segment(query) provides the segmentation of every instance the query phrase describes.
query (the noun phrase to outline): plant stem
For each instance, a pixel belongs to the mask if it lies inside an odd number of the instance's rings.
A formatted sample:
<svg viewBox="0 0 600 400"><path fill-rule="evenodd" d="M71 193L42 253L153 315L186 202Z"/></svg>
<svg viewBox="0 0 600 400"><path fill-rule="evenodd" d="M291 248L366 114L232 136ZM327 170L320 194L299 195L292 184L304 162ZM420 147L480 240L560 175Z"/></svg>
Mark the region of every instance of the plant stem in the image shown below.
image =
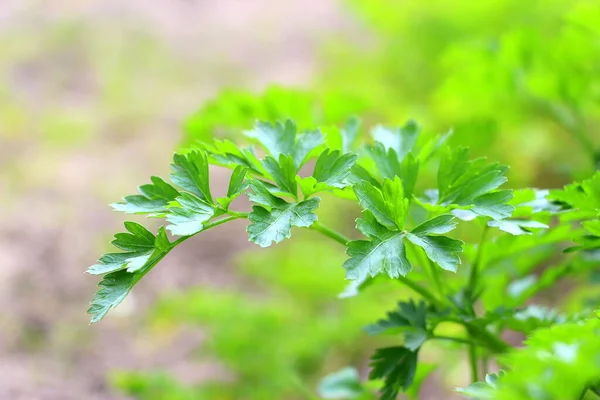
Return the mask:
<svg viewBox="0 0 600 400"><path fill-rule="evenodd" d="M480 266L483 253L483 249L487 238L487 234L489 230L487 224L483 231L477 251L476 255L473 261L471 269L468 283L467 288L471 295L476 291L481 265Z"/></svg>
<svg viewBox="0 0 600 400"><path fill-rule="evenodd" d="M510 350L511 346L505 342L499 337L490 332L484 328L459 318L453 317L444 317L441 321L452 322L463 325L467 330L470 335L486 345L486 347L495 353L504 353Z"/></svg>
<svg viewBox="0 0 600 400"><path fill-rule="evenodd" d="M402 283L407 286L414 291L419 294L424 298L437 307L441 309L445 308L444 304L426 288L411 280L403 276L399 276L397 279Z"/></svg>
<svg viewBox="0 0 600 400"><path fill-rule="evenodd" d="M315 221L310 228L315 230L323 234L345 246L351 240L340 233L324 225L317 221Z"/></svg>
<svg viewBox="0 0 600 400"><path fill-rule="evenodd" d="M476 347L472 342L469 346L469 361L470 365L471 375L472 382L478 382L479 380L478 365L477 367L478 362L477 357L477 351Z"/></svg>
<svg viewBox="0 0 600 400"><path fill-rule="evenodd" d="M588 391L588 387L586 385L578 398L580 400L584 399L587 392Z"/></svg>
<svg viewBox="0 0 600 400"><path fill-rule="evenodd" d="M455 337L439 336L431 336L427 339L433 340L437 340L450 341L463 344L473 344L475 343L467 339Z"/></svg>

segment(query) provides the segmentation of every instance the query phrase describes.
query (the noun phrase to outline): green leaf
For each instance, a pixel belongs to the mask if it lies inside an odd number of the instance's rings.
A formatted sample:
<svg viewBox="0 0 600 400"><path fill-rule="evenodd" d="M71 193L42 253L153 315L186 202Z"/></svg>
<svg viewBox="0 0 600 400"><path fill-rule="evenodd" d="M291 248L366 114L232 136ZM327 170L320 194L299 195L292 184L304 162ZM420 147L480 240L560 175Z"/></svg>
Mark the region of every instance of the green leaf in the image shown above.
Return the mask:
<svg viewBox="0 0 600 400"><path fill-rule="evenodd" d="M247 229L250 241L255 243L262 247L269 247L273 242L277 243L291 236L291 230L292 226L303 227L309 227L317 220L317 216L312 212L319 207L320 199L318 197L296 203L288 203L280 199L284 203L278 202L272 202L271 209L269 210L261 206L253 206L253 210L248 217L251 222Z"/></svg>
<svg viewBox="0 0 600 400"><path fill-rule="evenodd" d="M87 272L91 274L106 274L99 284L100 288L92 300L88 313L91 317L91 323L98 322L113 308L120 304L138 280L154 267L174 246L169 241L163 227L159 229L158 233L155 237L141 225L131 222L125 222L126 228L130 233L117 234L113 244L130 252L120 253L109 253L100 258L100 263L89 268Z"/></svg>
<svg viewBox="0 0 600 400"><path fill-rule="evenodd" d="M504 371L500 370L498 374L486 374L485 382L476 382L471 384L465 388L456 388L455 391L462 394L479 399L494 399L496 395L495 389L497 389L500 381L504 374Z"/></svg>
<svg viewBox="0 0 600 400"><path fill-rule="evenodd" d="M249 187L250 185L251 192L248 192L249 201L268 207L281 208L285 208L288 204L286 201L272 194L264 184L266 183L255 179L250 181Z"/></svg>
<svg viewBox="0 0 600 400"><path fill-rule="evenodd" d="M279 187L279 188L295 197L297 196L296 169L294 162L290 154L280 154L278 162L273 157L267 156L263 161L263 165L264 167Z"/></svg>
<svg viewBox="0 0 600 400"><path fill-rule="evenodd" d="M181 188L212 204L213 202L209 185L209 176L208 157L206 152L195 150L186 154L175 154L173 160L171 178L172 182Z"/></svg>
<svg viewBox="0 0 600 400"><path fill-rule="evenodd" d="M416 182L419 170L419 159L414 157L412 153L408 153L404 159L401 165L400 172L400 177L403 183L405 195L406 198L411 199Z"/></svg>
<svg viewBox="0 0 600 400"><path fill-rule="evenodd" d="M405 199L403 185L400 179L397 176L394 180L384 179L381 190L365 181L360 182L353 187L355 193L361 205L372 213L379 222L387 228L391 230L397 230L403 227L408 205L408 199Z"/></svg>
<svg viewBox="0 0 600 400"><path fill-rule="evenodd" d="M167 183L159 177L151 177L152 184L141 185L138 189L141 195L133 195L124 197L124 202L110 204L114 210L130 214L146 214L161 213L165 211L169 203L177 197L179 193L174 187Z"/></svg>
<svg viewBox="0 0 600 400"><path fill-rule="evenodd" d="M399 302L397 309L387 313L387 317L378 321L374 324L365 327L365 331L369 334L374 335L388 332L389 331L395 332L398 330L404 334L404 346L412 351L416 351L424 343L428 336L426 327L427 313L427 309L426 304L422 301L417 304L412 300L406 302Z"/></svg>
<svg viewBox="0 0 600 400"><path fill-rule="evenodd" d="M126 268L128 272L134 272L144 267L147 263L153 259L157 251L161 251L168 250L171 245L162 227L156 237L142 226L133 222L125 222L126 229L131 233L119 233L115 235L115 240L111 243L125 252L119 253L109 253L104 255L99 259L97 264L90 266L86 272L93 275L99 275L117 271Z"/></svg>
<svg viewBox="0 0 600 400"><path fill-rule="evenodd" d="M352 151L353 145L358 135L360 129L361 123L361 119L354 117L352 117L347 120L345 125L340 131L341 136L342 140L342 152L345 153Z"/></svg>
<svg viewBox="0 0 600 400"><path fill-rule="evenodd" d="M277 121L274 125L266 122L257 121L253 129L243 133L248 137L259 141L269 153L272 156L277 160L281 154L293 155L294 151L296 135L296 127L293 121L287 120L283 123Z"/></svg>
<svg viewBox="0 0 600 400"><path fill-rule="evenodd" d="M248 181L246 179L246 174L249 169L246 166L238 165L232 173L230 180L226 197L217 199L217 201L223 209L228 210L231 202L247 189L249 185Z"/></svg>
<svg viewBox="0 0 600 400"><path fill-rule="evenodd" d="M293 121L288 120L284 123L278 122L274 124L263 122L257 122L254 129L245 132L246 136L258 140L275 160L280 160L280 154L288 155L292 157L296 170L302 166L307 160L315 149L324 143L324 136L319 130L303 132L297 136L296 126Z"/></svg>
<svg viewBox="0 0 600 400"><path fill-rule="evenodd" d="M377 221L373 213L368 210L362 212L363 217L356 220L356 226L358 230L366 236L370 238L379 238L383 237L389 233L387 229Z"/></svg>
<svg viewBox="0 0 600 400"><path fill-rule="evenodd" d="M371 364L372 369L369 376L370 379L384 379L384 385L381 391L381 400L395 400L400 391L406 391L411 385L415 375L417 364L417 352L414 352L404 347L389 347L377 349L371 359Z"/></svg>
<svg viewBox="0 0 600 400"><path fill-rule="evenodd" d="M233 198L239 195L245 190L248 185L245 179L248 168L240 165L236 167L231 176L230 181L228 188L227 195L228 198Z"/></svg>
<svg viewBox="0 0 600 400"><path fill-rule="evenodd" d="M109 310L120 304L128 294L135 283L135 279L136 275L123 270L106 274L98 285L99 289L92 301L90 307L87 312L91 315L91 323L95 323L101 320L107 314Z"/></svg>
<svg viewBox="0 0 600 400"><path fill-rule="evenodd" d="M493 220L488 222L488 226L495 227L503 231L511 234L516 236L519 235L532 235L531 229L541 229L548 228L548 225L532 220L509 220L505 219L503 220Z"/></svg>
<svg viewBox="0 0 600 400"><path fill-rule="evenodd" d="M348 244L347 253L350 257L343 265L346 272L346 279L362 282L366 280L369 276L373 277L381 273L385 272L392 278L396 278L401 275L404 276L413 269L406 256L405 245L403 239L405 234L397 233L379 238L375 238L369 241L363 240L350 241Z"/></svg>
<svg viewBox="0 0 600 400"><path fill-rule="evenodd" d="M319 384L318 388L318 392L321 398L326 399L354 399L362 395L365 391L359 377L358 373L355 368L347 367L346 368L328 375L323 378Z"/></svg>
<svg viewBox="0 0 600 400"><path fill-rule="evenodd" d="M455 204L461 206L473 205L475 199L496 189L507 180L505 175L508 170L508 167L495 163L487 164L485 159L481 158L473 160L469 160L469 151L465 148L459 148L454 150L447 149L443 154L438 171L438 204L444 205Z"/></svg>
<svg viewBox="0 0 600 400"><path fill-rule="evenodd" d="M215 163L230 168L235 168L239 166L244 166L258 175L264 175L265 172L260 161L254 153L252 147L244 148L237 145L230 141L226 140L222 141L215 139L212 144L202 143L202 147L211 156L211 160Z"/></svg>
<svg viewBox="0 0 600 400"><path fill-rule="evenodd" d="M317 160L312 176L319 182L325 183L327 186L335 188L342 188L347 186L346 180L352 168L355 164L357 156L354 154L341 154L338 150L332 151L327 149L321 153L321 154Z"/></svg>
<svg viewBox="0 0 600 400"><path fill-rule="evenodd" d="M166 219L171 224L166 227L174 236L186 236L195 234L203 230L203 224L215 215L215 210L213 206L190 193L183 193L170 207Z"/></svg>
<svg viewBox="0 0 600 400"><path fill-rule="evenodd" d="M420 129L414 120L409 120L404 126L394 129L384 127L379 125L373 129L372 134L374 140L382 144L386 149L390 149L394 151L399 161L402 161L406 155L414 149L419 133Z"/></svg>
<svg viewBox="0 0 600 400"><path fill-rule="evenodd" d="M558 201L578 210L586 212L591 212L597 215L600 210L600 172L596 172L592 178L585 180L580 183L575 183L565 186L563 190L556 190L552 191L549 197L552 200Z"/></svg>
<svg viewBox="0 0 600 400"><path fill-rule="evenodd" d="M449 232L455 228L456 224L452 215L441 215L423 223L415 228L409 233L406 236L409 241L423 249L428 257L442 268L449 271L456 272L457 268L460 263L460 259L458 255L462 250L462 241L443 236L431 236Z"/></svg>
<svg viewBox="0 0 600 400"><path fill-rule="evenodd" d="M456 228L457 223L452 215L445 214L433 218L424 222L415 228L411 232L412 234L421 236L423 235L438 234L442 234L447 233L451 231Z"/></svg>
<svg viewBox="0 0 600 400"><path fill-rule="evenodd" d="M353 186L363 181L365 181L374 186L381 189L381 185L365 168L358 164L355 164L352 168L349 175L347 179L349 183Z"/></svg>
<svg viewBox="0 0 600 400"><path fill-rule="evenodd" d="M312 157L314 151L315 151L323 144L325 139L323 134L318 130L304 132L298 135L293 154L293 157L295 164L298 168L302 166L308 159Z"/></svg>
<svg viewBox="0 0 600 400"><path fill-rule="evenodd" d="M400 176L401 172L401 162L395 150L390 148L386 148L381 142L376 142L367 148L369 155L374 162L377 169L382 177L392 179L397 176Z"/></svg>
<svg viewBox="0 0 600 400"><path fill-rule="evenodd" d="M462 251L462 241L443 236L420 236L409 233L406 235L407 239L424 250L428 257L443 269L452 272L456 272L457 268L460 263L460 259L458 255L456 255Z"/></svg>

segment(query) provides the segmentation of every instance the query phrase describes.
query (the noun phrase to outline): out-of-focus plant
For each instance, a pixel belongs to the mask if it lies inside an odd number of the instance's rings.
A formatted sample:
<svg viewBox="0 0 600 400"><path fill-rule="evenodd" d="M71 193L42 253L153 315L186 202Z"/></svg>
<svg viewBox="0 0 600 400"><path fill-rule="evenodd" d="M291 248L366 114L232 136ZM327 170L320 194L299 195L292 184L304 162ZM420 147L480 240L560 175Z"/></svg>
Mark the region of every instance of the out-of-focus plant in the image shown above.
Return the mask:
<svg viewBox="0 0 600 400"><path fill-rule="evenodd" d="M355 41L330 47L331 57L317 87L338 88L364 100L393 123L401 115L414 115L436 128L452 125L458 130L453 143L470 143L475 153L492 156L510 164L520 172L510 179L520 184L536 183L554 186L567 181L573 176L585 177L598 166L600 142L595 131L600 121L599 96L600 81L595 71L599 62L600 30L600 4L585 0L517 1L478 2L455 0L439 0L430 2L382 0L347 0L351 7L370 29L373 37L358 46ZM575 152L583 155L575 160L570 156Z"/></svg>

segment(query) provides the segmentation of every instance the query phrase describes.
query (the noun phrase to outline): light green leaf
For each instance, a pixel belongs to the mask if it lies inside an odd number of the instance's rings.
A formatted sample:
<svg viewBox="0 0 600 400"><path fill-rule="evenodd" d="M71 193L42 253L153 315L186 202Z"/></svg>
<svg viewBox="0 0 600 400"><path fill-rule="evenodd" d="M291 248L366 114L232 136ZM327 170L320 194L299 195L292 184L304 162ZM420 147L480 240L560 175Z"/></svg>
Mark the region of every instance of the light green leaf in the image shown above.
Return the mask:
<svg viewBox="0 0 600 400"><path fill-rule="evenodd" d="M277 122L274 125L266 122L257 121L253 129L243 133L248 137L258 140L265 148L274 159L279 159L280 154L294 155L294 151L296 136L296 127L293 121L287 119L285 123Z"/></svg>
<svg viewBox="0 0 600 400"><path fill-rule="evenodd" d="M300 168L313 154L324 142L325 138L323 134L318 130L304 132L298 135L297 141L294 148L293 157L294 162L297 168Z"/></svg>
<svg viewBox="0 0 600 400"><path fill-rule="evenodd" d="M91 315L91 323L95 323L101 320L107 314L109 310L120 304L130 291L135 283L135 275L124 270L106 274L98 286L100 288L94 297L87 312Z"/></svg>
<svg viewBox="0 0 600 400"><path fill-rule="evenodd" d="M382 144L387 149L393 149L399 161L402 161L406 155L414 149L419 133L420 129L414 120L410 120L402 127L394 129L384 127L379 125L373 129L372 134L374 140Z"/></svg>
<svg viewBox="0 0 600 400"><path fill-rule="evenodd" d="M354 154L341 154L338 150L332 151L328 149L321 153L315 165L313 176L317 182L321 182L332 188L342 188L348 185L345 181L356 161L357 156Z"/></svg>
<svg viewBox="0 0 600 400"><path fill-rule="evenodd" d="M274 195L269 191L264 182L255 179L250 181L250 186L251 192L248 192L248 197L251 202L259 204L268 207L283 208L289 204L286 201Z"/></svg>
<svg viewBox="0 0 600 400"><path fill-rule="evenodd" d="M292 226L303 227L310 227L317 220L317 216L312 212L319 207L320 198L311 198L311 199L296 203L286 203L286 205L279 205L268 210L261 206L253 206L253 210L248 217L251 222L247 229L250 241L255 243L262 247L269 247L273 242L277 243L291 236L291 230Z"/></svg>
<svg viewBox="0 0 600 400"><path fill-rule="evenodd" d="M375 238L370 241L362 240L352 241L348 243L347 254L351 257L342 265L346 271L346 279L362 282L369 277L373 277L381 273L387 273L388 277L395 278L405 275L412 270L412 266L406 256L405 246L403 241L404 235L399 233L395 233L383 238Z"/></svg>
<svg viewBox="0 0 600 400"><path fill-rule="evenodd" d="M455 204L461 206L465 206L472 205L475 198L486 194L496 189L506 181L505 175L508 168L497 163L488 164L485 159L481 158L473 160L469 160L469 151L465 148L460 148L453 150L447 149L442 157L438 171L438 204L444 205Z"/></svg>
<svg viewBox="0 0 600 400"><path fill-rule="evenodd" d="M415 235L419 235L442 234L452 231L456 227L457 223L452 215L445 214L433 218L424 222L412 230L411 233Z"/></svg>
<svg viewBox="0 0 600 400"><path fill-rule="evenodd" d="M172 166L171 181L181 188L212 204L213 202L209 185L209 178L208 157L206 152L194 150L186 154L175 154Z"/></svg>
<svg viewBox="0 0 600 400"><path fill-rule="evenodd" d="M404 159L401 165L400 170L400 177L402 181L404 188L405 198L411 199L416 182L419 170L419 159L414 157L412 153L408 153Z"/></svg>
<svg viewBox="0 0 600 400"><path fill-rule="evenodd" d="M249 184L247 180L245 179L248 168L239 164L232 173L230 180L226 197L220 198L216 200L223 209L228 210L231 203L237 197L246 190Z"/></svg>
<svg viewBox="0 0 600 400"><path fill-rule="evenodd" d="M328 375L323 378L319 384L318 391L320 396L324 399L354 399L363 394L365 390L360 380L358 373L355 368L347 367L346 368Z"/></svg>
<svg viewBox="0 0 600 400"><path fill-rule="evenodd" d="M167 225L167 229L175 236L186 236L195 234L202 231L204 223L210 219L215 213L214 207L190 193L183 193L170 207L166 218L170 225Z"/></svg>
<svg viewBox="0 0 600 400"><path fill-rule="evenodd" d="M353 187L355 193L361 205L372 213L379 222L387 228L391 230L397 230L402 228L408 206L408 200L404 196L403 184L397 176L393 181L389 179L384 179L381 190L365 181L360 182Z"/></svg>
<svg viewBox="0 0 600 400"><path fill-rule="evenodd" d="M267 156L263 161L263 165L264 167L279 187L279 188L295 197L297 196L296 169L291 155L287 154L281 154L277 162L273 157Z"/></svg>
<svg viewBox="0 0 600 400"><path fill-rule="evenodd" d="M511 190L502 190L496 192L488 193L475 198L473 204L471 211L476 214L489 217L495 220L498 220L510 217L515 208L508 203L513 198L513 194Z"/></svg>
<svg viewBox="0 0 600 400"><path fill-rule="evenodd" d="M138 189L141 195L133 195L124 197L124 202L110 204L114 210L130 214L146 214L161 213L165 211L170 201L172 201L180 194L174 187L167 183L159 177L151 177L152 184L141 185Z"/></svg>
<svg viewBox="0 0 600 400"><path fill-rule="evenodd" d="M532 235L531 229L541 229L548 228L548 225L532 220L509 220L505 219L503 220L493 220L488 222L488 226L495 227L505 232L509 233L513 235Z"/></svg>
<svg viewBox="0 0 600 400"><path fill-rule="evenodd" d="M342 141L342 152L345 153L352 151L353 145L358 135L360 128L361 124L361 120L356 117L352 117L347 120L345 126L340 130Z"/></svg>
<svg viewBox="0 0 600 400"><path fill-rule="evenodd" d="M295 173L303 165L312 154L314 150L324 143L324 135L318 130L304 132L297 135L296 126L292 120L288 120L284 123L277 122L273 125L269 123L261 122L257 122L254 129L245 132L246 136L258 140L275 160L280 160L280 155L284 154L292 157L296 169Z"/></svg>
<svg viewBox="0 0 600 400"><path fill-rule="evenodd" d="M431 236L449 232L457 226L453 216L448 214L444 214L433 218L424 222L415 228L409 233L406 236L409 241L423 249L428 257L442 268L449 271L456 272L457 267L460 263L460 259L458 255L462 250L462 241L443 236Z"/></svg>

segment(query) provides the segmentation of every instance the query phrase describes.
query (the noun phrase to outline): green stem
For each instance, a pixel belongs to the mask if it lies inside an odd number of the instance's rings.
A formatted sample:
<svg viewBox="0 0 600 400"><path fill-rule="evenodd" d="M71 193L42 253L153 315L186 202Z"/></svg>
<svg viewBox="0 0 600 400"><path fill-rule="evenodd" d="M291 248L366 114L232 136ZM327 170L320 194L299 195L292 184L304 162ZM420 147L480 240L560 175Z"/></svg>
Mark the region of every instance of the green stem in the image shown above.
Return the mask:
<svg viewBox="0 0 600 400"><path fill-rule="evenodd" d="M467 339L454 337L440 336L431 336L427 339L434 340L438 340L449 341L458 343L472 345L470 344L475 344L475 343Z"/></svg>
<svg viewBox="0 0 600 400"><path fill-rule="evenodd" d="M440 309L444 309L445 305L438 298L432 294L429 290L415 282L403 276L399 276L397 279L402 283L407 286Z"/></svg>
<svg viewBox="0 0 600 400"><path fill-rule="evenodd" d="M586 388L585 386L582 392L578 398L580 400L584 399L586 394L588 390L588 389L587 385Z"/></svg>
<svg viewBox="0 0 600 400"><path fill-rule="evenodd" d="M324 225L317 221L315 221L310 228L317 231L334 240L345 246L351 240L340 233Z"/></svg>
<svg viewBox="0 0 600 400"><path fill-rule="evenodd" d="M472 264L468 283L467 288L471 295L476 291L478 283L479 274L481 267L481 263L485 242L487 239L487 235L489 230L487 224L483 231L477 251L476 255Z"/></svg>
<svg viewBox="0 0 600 400"><path fill-rule="evenodd" d="M472 382L478 382L479 380L478 364L477 355L477 351L476 347L472 342L469 346L469 360L470 368L471 372Z"/></svg>
<svg viewBox="0 0 600 400"><path fill-rule="evenodd" d="M471 336L475 339L485 344L485 346L495 353L504 353L510 350L511 346L500 338L501 337L495 335L484 328L459 318L451 317L444 317L441 321L452 322L463 325Z"/></svg>

